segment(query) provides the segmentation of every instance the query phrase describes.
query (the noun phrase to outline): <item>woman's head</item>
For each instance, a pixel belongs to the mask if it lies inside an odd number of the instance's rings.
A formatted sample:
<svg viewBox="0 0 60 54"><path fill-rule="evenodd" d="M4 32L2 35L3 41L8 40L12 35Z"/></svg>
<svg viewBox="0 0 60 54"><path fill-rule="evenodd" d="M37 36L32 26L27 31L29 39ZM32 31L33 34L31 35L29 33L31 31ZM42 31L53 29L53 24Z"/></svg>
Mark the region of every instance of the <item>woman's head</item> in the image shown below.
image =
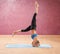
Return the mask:
<svg viewBox="0 0 60 54"><path fill-rule="evenodd" d="M33 41L32 44L33 47L39 47L40 46L40 42L37 40L38 41Z"/></svg>

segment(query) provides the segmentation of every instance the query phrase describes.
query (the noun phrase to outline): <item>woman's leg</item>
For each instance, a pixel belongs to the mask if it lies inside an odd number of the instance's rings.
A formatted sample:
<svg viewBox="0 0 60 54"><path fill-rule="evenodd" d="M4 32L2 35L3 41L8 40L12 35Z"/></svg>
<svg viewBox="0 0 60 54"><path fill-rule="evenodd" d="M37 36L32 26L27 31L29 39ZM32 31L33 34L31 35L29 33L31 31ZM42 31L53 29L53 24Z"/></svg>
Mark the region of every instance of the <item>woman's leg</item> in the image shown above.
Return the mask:
<svg viewBox="0 0 60 54"><path fill-rule="evenodd" d="M18 30L12 33L12 35L13 37L16 33L21 32L26 32L31 30L31 26L27 27L26 29Z"/></svg>
<svg viewBox="0 0 60 54"><path fill-rule="evenodd" d="M27 32L31 30L31 26L27 27L26 29L22 29L21 32Z"/></svg>
<svg viewBox="0 0 60 54"><path fill-rule="evenodd" d="M38 15L38 11L39 5L37 1L35 1L35 11Z"/></svg>
<svg viewBox="0 0 60 54"><path fill-rule="evenodd" d="M36 17L38 13L38 9L39 5L37 1L35 1L35 13L34 13L31 25L31 28L36 30Z"/></svg>

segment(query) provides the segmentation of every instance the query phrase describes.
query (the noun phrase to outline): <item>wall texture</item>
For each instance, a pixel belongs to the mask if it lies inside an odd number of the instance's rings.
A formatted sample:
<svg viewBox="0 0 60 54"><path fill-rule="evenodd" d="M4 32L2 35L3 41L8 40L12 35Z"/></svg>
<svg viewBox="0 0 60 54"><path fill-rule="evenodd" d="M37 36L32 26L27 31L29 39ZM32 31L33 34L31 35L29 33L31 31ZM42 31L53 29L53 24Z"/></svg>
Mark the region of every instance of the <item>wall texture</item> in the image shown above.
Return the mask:
<svg viewBox="0 0 60 54"><path fill-rule="evenodd" d="M6 35L10 34L14 31L19 29L23 29L29 26L31 22L32 18L33 15L35 10L34 5L35 0L0 0L0 35ZM60 0L38 0L40 6L39 7L39 12L37 16L37 33L40 34L44 34L42 35L47 34L54 34L54 35L58 34L56 35L60 34ZM24 35L28 34L32 34L30 32L22 33L21 32L17 34L26 34Z"/></svg>

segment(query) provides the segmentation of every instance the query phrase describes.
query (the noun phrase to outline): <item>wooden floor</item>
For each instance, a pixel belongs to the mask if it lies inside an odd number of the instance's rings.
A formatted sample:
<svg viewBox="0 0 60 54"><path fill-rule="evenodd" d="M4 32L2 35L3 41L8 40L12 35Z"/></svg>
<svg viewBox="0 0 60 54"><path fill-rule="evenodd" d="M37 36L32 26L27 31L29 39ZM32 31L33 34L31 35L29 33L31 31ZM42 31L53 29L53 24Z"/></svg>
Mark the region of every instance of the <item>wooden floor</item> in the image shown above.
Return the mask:
<svg viewBox="0 0 60 54"><path fill-rule="evenodd" d="M10 35L0 35L0 54L60 54L60 35L39 35L38 38L39 39L41 44L51 44L53 48L7 48L5 47L7 43L8 44L12 44L13 42L13 44L17 43L18 44L22 43L31 44L32 40L30 36L31 35L16 35L13 37Z"/></svg>

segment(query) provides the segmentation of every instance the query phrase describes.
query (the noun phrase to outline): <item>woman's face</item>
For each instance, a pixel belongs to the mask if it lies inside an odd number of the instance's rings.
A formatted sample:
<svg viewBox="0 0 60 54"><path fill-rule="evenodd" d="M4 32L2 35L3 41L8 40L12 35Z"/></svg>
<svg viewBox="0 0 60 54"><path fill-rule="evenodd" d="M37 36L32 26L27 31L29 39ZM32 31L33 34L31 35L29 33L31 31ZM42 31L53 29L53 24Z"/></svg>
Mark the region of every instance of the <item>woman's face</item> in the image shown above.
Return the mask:
<svg viewBox="0 0 60 54"><path fill-rule="evenodd" d="M39 47L40 45L40 43L38 43L32 42L32 46L35 47Z"/></svg>
<svg viewBox="0 0 60 54"><path fill-rule="evenodd" d="M41 45L38 43L34 45L37 47L39 47Z"/></svg>

